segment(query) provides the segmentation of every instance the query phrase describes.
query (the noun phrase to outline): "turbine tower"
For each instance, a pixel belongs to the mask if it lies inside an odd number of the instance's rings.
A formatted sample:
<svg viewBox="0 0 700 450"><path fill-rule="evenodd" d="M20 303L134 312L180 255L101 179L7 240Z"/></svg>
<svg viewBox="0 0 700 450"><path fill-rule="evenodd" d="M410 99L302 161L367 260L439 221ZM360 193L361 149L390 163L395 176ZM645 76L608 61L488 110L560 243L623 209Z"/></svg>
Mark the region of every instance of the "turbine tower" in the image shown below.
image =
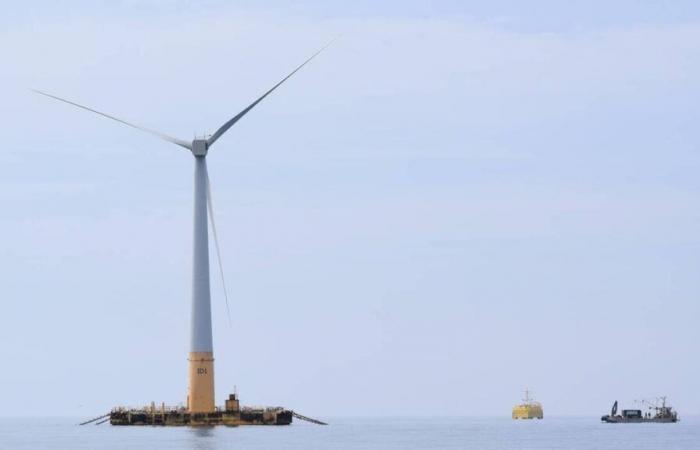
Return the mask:
<svg viewBox="0 0 700 450"><path fill-rule="evenodd" d="M34 90L34 92L94 113L156 136L191 151L195 161L194 170L194 208L191 327L191 338L188 359L188 369L189 381L187 401L187 409L193 413L206 413L215 411L214 378L214 362L213 353L208 240L208 213L214 217L211 208L211 196L207 169L206 156L212 145L228 130L260 102L331 44L330 43L319 50L251 104L221 126L214 134L188 142L151 129L136 125L110 115L42 91Z"/></svg>

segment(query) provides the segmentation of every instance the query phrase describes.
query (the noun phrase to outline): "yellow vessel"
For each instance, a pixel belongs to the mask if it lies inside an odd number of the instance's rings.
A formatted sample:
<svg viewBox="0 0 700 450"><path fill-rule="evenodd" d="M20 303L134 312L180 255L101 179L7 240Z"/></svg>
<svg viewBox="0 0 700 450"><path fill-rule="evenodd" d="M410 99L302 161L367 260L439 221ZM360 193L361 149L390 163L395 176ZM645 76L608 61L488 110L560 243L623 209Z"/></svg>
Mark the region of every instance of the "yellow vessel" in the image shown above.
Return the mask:
<svg viewBox="0 0 700 450"><path fill-rule="evenodd" d="M523 403L515 406L512 411L512 419L543 419L543 411L542 407L540 403L532 400L529 395L529 391L527 389L525 392L525 398L523 399Z"/></svg>

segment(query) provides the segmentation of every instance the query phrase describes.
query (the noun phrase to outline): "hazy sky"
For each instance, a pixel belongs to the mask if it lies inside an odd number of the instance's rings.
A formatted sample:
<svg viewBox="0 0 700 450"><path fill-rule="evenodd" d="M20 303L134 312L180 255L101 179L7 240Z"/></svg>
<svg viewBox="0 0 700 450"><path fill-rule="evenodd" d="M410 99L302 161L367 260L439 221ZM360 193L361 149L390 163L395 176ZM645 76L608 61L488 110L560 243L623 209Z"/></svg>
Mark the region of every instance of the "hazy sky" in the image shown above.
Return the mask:
<svg viewBox="0 0 700 450"><path fill-rule="evenodd" d="M698 345L700 340L700 147L700 8L695 1L366 1L229 2L145 1L23 2L4 6L0 20L0 118L4 124L0 157L0 271L3 285L0 342L3 415L95 415L116 405L185 402L189 329L193 159L184 150L115 123L30 93L28 87L43 89L185 139L215 130L336 34L342 38L218 140L208 159L233 320L229 327L218 272L212 272L217 397L219 401L237 385L244 404L280 404L313 416L364 415L508 415L528 385L549 414L604 414L616 398L633 407L632 399L667 394L682 414L700 413Z"/></svg>

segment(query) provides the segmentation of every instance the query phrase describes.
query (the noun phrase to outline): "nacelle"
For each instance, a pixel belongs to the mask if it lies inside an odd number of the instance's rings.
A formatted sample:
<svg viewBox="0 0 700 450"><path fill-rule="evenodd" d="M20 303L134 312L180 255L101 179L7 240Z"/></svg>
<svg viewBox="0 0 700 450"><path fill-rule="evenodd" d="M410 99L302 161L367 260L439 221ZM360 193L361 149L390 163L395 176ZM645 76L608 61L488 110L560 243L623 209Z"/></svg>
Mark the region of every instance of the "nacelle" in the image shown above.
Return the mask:
<svg viewBox="0 0 700 450"><path fill-rule="evenodd" d="M205 156L207 153L208 149L208 145L206 140L202 139L196 139L192 141L192 153L196 156Z"/></svg>

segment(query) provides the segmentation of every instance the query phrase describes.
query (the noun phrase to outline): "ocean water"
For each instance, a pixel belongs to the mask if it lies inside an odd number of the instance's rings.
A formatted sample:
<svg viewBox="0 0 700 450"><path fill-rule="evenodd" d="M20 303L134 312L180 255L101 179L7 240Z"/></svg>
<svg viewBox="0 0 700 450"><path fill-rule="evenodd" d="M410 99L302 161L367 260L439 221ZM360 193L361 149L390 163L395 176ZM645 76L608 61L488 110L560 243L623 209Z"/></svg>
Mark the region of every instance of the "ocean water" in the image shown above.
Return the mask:
<svg viewBox="0 0 700 450"><path fill-rule="evenodd" d="M681 422L674 424L603 424L595 417L567 418L546 418L541 421L513 421L507 418L340 418L331 420L329 427L296 422L288 427L189 428L185 427L115 427L108 424L77 426L78 419L54 418L36 418L0 419L0 449L158 449L315 449L464 449L487 450L549 449L642 450L689 450L700 449L700 417L682 418Z"/></svg>

